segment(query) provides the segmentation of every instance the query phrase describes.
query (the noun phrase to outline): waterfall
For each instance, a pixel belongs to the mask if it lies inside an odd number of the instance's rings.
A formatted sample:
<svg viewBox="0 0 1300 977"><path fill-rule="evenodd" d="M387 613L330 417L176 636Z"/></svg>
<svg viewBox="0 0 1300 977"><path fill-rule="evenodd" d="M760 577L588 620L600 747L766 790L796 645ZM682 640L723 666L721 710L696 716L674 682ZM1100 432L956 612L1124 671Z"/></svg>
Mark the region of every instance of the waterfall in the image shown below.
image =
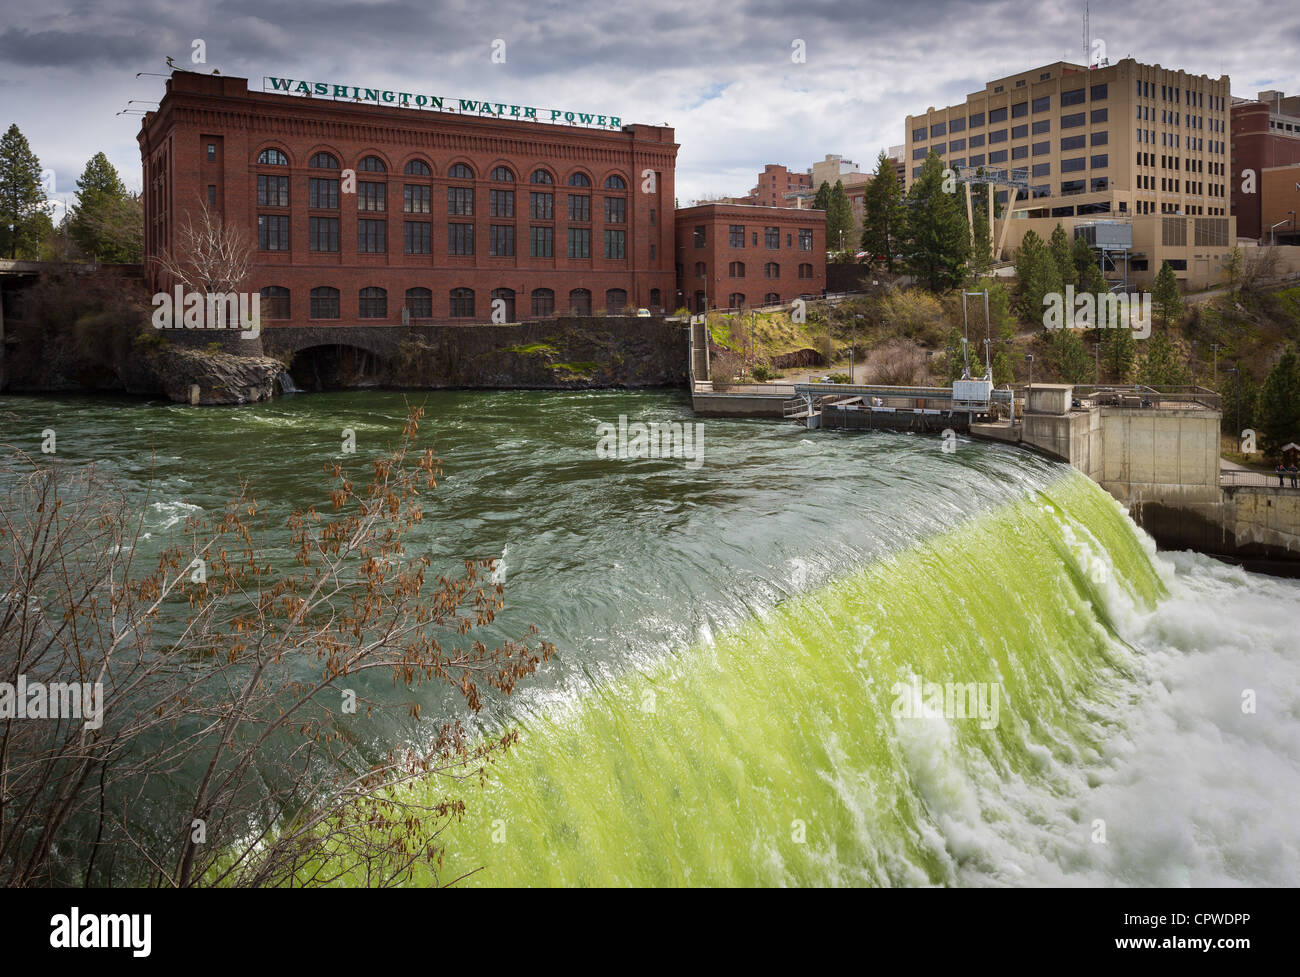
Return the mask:
<svg viewBox="0 0 1300 977"><path fill-rule="evenodd" d="M285 370L279 374L278 379L282 395L296 394L302 392L295 384L290 374Z"/></svg>

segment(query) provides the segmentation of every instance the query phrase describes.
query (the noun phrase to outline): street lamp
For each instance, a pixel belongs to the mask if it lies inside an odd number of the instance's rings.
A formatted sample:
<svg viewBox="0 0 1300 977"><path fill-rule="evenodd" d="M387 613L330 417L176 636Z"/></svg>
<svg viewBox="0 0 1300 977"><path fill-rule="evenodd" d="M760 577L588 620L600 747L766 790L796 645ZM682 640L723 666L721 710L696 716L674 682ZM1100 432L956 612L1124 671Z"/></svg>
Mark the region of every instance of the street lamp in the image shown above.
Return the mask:
<svg viewBox="0 0 1300 977"><path fill-rule="evenodd" d="M1026 354L1025 358L1029 366L1029 376L1028 387L1032 389L1032 375L1034 356L1033 354ZM1028 396L1028 389L1027 391L1027 398Z"/></svg>
<svg viewBox="0 0 1300 977"><path fill-rule="evenodd" d="M1234 398L1236 402L1237 424L1238 438L1241 438L1241 394L1240 383L1239 362L1238 360L1237 365L1227 371L1234 376L1233 388Z"/></svg>
<svg viewBox="0 0 1300 977"><path fill-rule="evenodd" d="M1276 227L1281 226L1285 224L1292 223L1292 219L1285 219L1278 222L1270 227L1271 244L1275 246L1276 244L1276 236L1275 231Z"/></svg>

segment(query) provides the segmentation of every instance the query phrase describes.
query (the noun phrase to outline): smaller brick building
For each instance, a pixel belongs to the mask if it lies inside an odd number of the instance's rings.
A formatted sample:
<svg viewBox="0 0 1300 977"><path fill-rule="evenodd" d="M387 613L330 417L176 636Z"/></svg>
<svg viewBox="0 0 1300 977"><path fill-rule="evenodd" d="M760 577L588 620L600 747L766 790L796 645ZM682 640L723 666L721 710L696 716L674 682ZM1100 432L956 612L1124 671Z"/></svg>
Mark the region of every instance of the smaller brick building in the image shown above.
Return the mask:
<svg viewBox="0 0 1300 977"><path fill-rule="evenodd" d="M1237 234L1242 237L1269 240L1269 225L1288 216L1285 212L1269 221L1265 219L1262 182L1264 170L1300 163L1300 96L1286 97L1275 91L1260 92L1257 100L1235 99L1231 108L1231 155L1234 177L1230 182L1232 214L1237 217ZM1253 171L1255 179L1254 192L1243 192L1246 170ZM1276 186L1281 186L1281 177L1275 177Z"/></svg>
<svg viewBox="0 0 1300 977"><path fill-rule="evenodd" d="M1261 242L1285 245L1300 245L1300 163L1263 169L1260 174L1259 195Z"/></svg>
<svg viewBox="0 0 1300 977"><path fill-rule="evenodd" d="M818 210L711 203L675 211L677 304L696 312L720 308L743 308L788 303L797 298L821 297L826 287L825 212Z"/></svg>

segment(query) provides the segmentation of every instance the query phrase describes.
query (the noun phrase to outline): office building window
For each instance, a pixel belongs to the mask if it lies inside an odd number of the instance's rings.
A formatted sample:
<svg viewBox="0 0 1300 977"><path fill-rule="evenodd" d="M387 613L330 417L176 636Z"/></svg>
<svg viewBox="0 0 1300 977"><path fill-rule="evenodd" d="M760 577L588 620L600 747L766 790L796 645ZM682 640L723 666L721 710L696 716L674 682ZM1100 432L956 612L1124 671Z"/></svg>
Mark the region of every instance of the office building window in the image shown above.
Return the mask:
<svg viewBox="0 0 1300 977"><path fill-rule="evenodd" d="M326 209L337 210L339 206L339 180L329 178L309 178L309 207L315 209Z"/></svg>
<svg viewBox="0 0 1300 977"><path fill-rule="evenodd" d="M590 222L590 195L568 194L568 220L576 222Z"/></svg>
<svg viewBox="0 0 1300 977"><path fill-rule="evenodd" d="M447 251L448 255L474 255L474 225L465 223L449 223L448 228Z"/></svg>
<svg viewBox="0 0 1300 977"><path fill-rule="evenodd" d="M1080 104L1086 101L1086 94L1085 89L1080 88L1072 91L1062 91L1060 98L1060 103L1062 107Z"/></svg>
<svg viewBox="0 0 1300 977"><path fill-rule="evenodd" d="M258 244L259 250L270 251L284 251L289 250L289 237L290 221L288 215L258 215Z"/></svg>
<svg viewBox="0 0 1300 977"><path fill-rule="evenodd" d="M744 225L729 225L729 246L733 248L743 248L745 245L745 230Z"/></svg>
<svg viewBox="0 0 1300 977"><path fill-rule="evenodd" d="M313 252L339 252L339 218L332 218L309 217L309 250Z"/></svg>
<svg viewBox="0 0 1300 977"><path fill-rule="evenodd" d="M532 226L530 230L530 257L553 257L553 228L545 226Z"/></svg>
<svg viewBox="0 0 1300 977"><path fill-rule="evenodd" d="M431 226L430 222L404 221L404 253L409 254L431 254Z"/></svg>
<svg viewBox="0 0 1300 977"><path fill-rule="evenodd" d="M1029 102L1021 102L1012 106L1011 113L1011 118L1019 118L1027 116L1029 113Z"/></svg>
<svg viewBox="0 0 1300 977"><path fill-rule="evenodd" d="M489 225L489 256L515 256L515 225Z"/></svg>
<svg viewBox="0 0 1300 977"><path fill-rule="evenodd" d="M604 233L605 241L605 258L611 260L622 260L626 258L626 231L619 229L606 229Z"/></svg>
<svg viewBox="0 0 1300 977"><path fill-rule="evenodd" d="M448 214L454 216L471 216L474 212L474 192L472 188L452 186L448 188Z"/></svg>
<svg viewBox="0 0 1300 977"><path fill-rule="evenodd" d="M587 228L568 228L568 258L585 259L590 257L590 240L591 230Z"/></svg>
<svg viewBox="0 0 1300 977"><path fill-rule="evenodd" d="M1051 128L1051 120L1040 120L1032 122L1032 135L1038 135L1050 132Z"/></svg>
<svg viewBox="0 0 1300 977"><path fill-rule="evenodd" d="M357 186L358 211L386 211L386 183L360 181Z"/></svg>
<svg viewBox="0 0 1300 977"><path fill-rule="evenodd" d="M429 214L431 210L431 187L427 185L408 185L404 185L403 208L405 213Z"/></svg>
<svg viewBox="0 0 1300 977"><path fill-rule="evenodd" d="M515 214L514 204L515 200L514 190L498 190L494 189L489 191L489 217L512 218ZM500 167L497 169L505 169Z"/></svg>
<svg viewBox="0 0 1300 977"><path fill-rule="evenodd" d="M267 207L289 207L289 178L285 176L271 176L261 174L257 175L257 205Z"/></svg>
<svg viewBox="0 0 1300 977"><path fill-rule="evenodd" d="M812 229L798 229L798 250L803 251L811 251L813 247L813 233Z"/></svg>
<svg viewBox="0 0 1300 977"><path fill-rule="evenodd" d="M1086 113L1078 113L1073 115L1061 116L1060 124L1062 129L1077 127L1085 125Z"/></svg>
<svg viewBox="0 0 1300 977"><path fill-rule="evenodd" d="M1007 109L1003 107L989 110L988 115L988 122L991 124L1006 121L1007 117Z"/></svg>
<svg viewBox="0 0 1300 977"><path fill-rule="evenodd" d="M1035 114L1040 112L1049 111L1051 103L1051 97L1049 95L1033 99L1032 104L1032 110Z"/></svg>
<svg viewBox="0 0 1300 977"><path fill-rule="evenodd" d="M626 198L620 197L605 197L605 223L626 223L626 206L627 202Z"/></svg>
<svg viewBox="0 0 1300 977"><path fill-rule="evenodd" d="M546 192L530 192L530 218L536 220L554 220L554 197L552 193Z"/></svg>
<svg viewBox="0 0 1300 977"><path fill-rule="evenodd" d="M386 220L359 219L357 223L358 229L358 253L384 253L386 249Z"/></svg>

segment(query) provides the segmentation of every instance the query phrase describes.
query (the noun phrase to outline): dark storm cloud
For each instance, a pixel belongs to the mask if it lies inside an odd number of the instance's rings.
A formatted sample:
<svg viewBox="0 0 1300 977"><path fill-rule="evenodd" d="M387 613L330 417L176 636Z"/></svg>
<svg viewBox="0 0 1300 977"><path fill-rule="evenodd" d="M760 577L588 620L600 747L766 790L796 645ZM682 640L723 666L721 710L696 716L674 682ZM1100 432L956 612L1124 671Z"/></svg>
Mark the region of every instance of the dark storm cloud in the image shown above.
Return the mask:
<svg viewBox="0 0 1300 977"><path fill-rule="evenodd" d="M132 186L138 184L137 117L114 115L131 99L159 99L163 80L135 72L162 72L166 55L188 68L192 39L205 40L208 63L192 67L248 78L259 89L263 75L417 90L444 95L618 113L625 119L674 125L681 145L676 183L683 201L706 191L744 193L767 161L803 169L829 153L841 153L868 168L878 150L903 141L905 115L959 101L994 77L1053 61L1083 59L1082 3L941 0L789 1L612 0L588 7L558 0L343 3L336 0L50 0L38 7L0 15L0 78L11 120L17 122L66 187L93 151L104 149ZM1231 73L1237 94L1250 95L1263 86L1300 91L1300 71L1290 54L1300 37L1300 12L1262 0L1185 0L1176 6L1093 1L1091 37L1103 39L1112 62L1126 56L1209 74ZM507 45L504 65L490 60L496 38ZM1240 24L1253 24L1269 44L1241 35ZM805 63L790 60L795 38L806 46Z"/></svg>

